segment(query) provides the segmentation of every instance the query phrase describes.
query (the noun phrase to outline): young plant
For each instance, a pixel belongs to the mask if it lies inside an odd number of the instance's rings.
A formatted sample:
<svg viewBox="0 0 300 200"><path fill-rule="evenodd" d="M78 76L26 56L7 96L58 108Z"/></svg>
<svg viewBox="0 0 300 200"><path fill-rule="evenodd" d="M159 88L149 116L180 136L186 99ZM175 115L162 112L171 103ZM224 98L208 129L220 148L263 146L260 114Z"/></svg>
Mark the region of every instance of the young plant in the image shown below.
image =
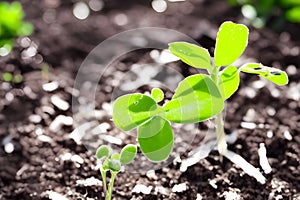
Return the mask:
<svg viewBox="0 0 300 200"><path fill-rule="evenodd" d="M103 182L103 190L106 195L106 200L110 200L113 188L115 178L117 174L117 173L121 171L121 165L123 164L127 164L134 160L135 157L137 152L137 147L134 145L128 144L130 145L126 145L121 151L120 154L118 153L111 154L111 152L108 146L104 145L101 146L97 149L96 154L98 161ZM110 181L108 187L107 184L106 179L107 175L107 171L110 171L111 175Z"/></svg>
<svg viewBox="0 0 300 200"><path fill-rule="evenodd" d="M169 155L173 148L174 140L171 123L179 123L184 124L201 122L211 118L215 117L218 150L221 155L225 154L227 150L227 145L224 132L223 119L224 102L235 93L239 86L240 80L239 74L242 72L257 75L270 81L280 86L287 84L288 80L287 74L281 70L265 66L260 63L246 63L238 69L236 66L232 65L241 55L247 46L249 33L248 28L244 25L226 21L220 27L217 36L214 54L214 58L211 58L207 49L185 42L176 42L169 44L169 50L184 62L192 67L205 69L208 74L197 74L189 76L180 82L171 100L167 102L161 107L158 103L164 99L164 93L158 88L153 89L150 96L138 93L124 95L118 98L115 102L113 108L113 119L117 127L124 131L128 131L137 128L138 130L138 142L143 153L149 160L156 162L165 160Z"/></svg>
<svg viewBox="0 0 300 200"><path fill-rule="evenodd" d="M10 4L6 2L0 2L0 52L0 56L4 56L6 55L12 50L13 46L13 40L18 37L20 36L24 36L32 34L33 28L32 24L23 21L24 13L21 4L18 2L14 2Z"/></svg>

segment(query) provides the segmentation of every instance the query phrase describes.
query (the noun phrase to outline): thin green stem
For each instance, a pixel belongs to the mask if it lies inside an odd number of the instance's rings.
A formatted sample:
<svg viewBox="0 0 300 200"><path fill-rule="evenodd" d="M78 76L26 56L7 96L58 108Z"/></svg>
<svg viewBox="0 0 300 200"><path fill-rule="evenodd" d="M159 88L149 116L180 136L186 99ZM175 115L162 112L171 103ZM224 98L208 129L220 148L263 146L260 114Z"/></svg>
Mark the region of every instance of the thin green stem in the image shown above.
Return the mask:
<svg viewBox="0 0 300 200"><path fill-rule="evenodd" d="M224 127L223 116L223 111L217 115L215 120L216 126L217 141L218 145L218 150L221 155L223 155L226 153L227 149L227 145L225 137ZM213 72L211 75L212 78L216 85L218 86L219 82L219 78L218 74L219 72L219 68L215 66L214 67Z"/></svg>
<svg viewBox="0 0 300 200"><path fill-rule="evenodd" d="M111 177L108 190L106 196L106 200L111 200L111 196L113 188L115 178L117 174L117 172L112 172L111 175Z"/></svg>
<svg viewBox="0 0 300 200"><path fill-rule="evenodd" d="M106 171L102 169L104 168L101 166L100 165L100 170L102 178L103 186L103 190L105 194L107 191L106 175Z"/></svg>

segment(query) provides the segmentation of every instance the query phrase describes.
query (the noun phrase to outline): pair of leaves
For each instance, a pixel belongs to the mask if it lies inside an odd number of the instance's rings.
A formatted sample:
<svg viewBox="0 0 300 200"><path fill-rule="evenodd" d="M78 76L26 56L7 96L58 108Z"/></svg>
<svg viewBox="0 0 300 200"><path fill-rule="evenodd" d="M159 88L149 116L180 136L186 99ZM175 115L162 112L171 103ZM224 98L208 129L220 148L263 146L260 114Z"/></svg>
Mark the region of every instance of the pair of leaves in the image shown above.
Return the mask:
<svg viewBox="0 0 300 200"><path fill-rule="evenodd" d="M223 66L227 66L231 64L239 58L247 46L249 33L248 28L244 25L240 24L236 24L228 21L223 23L220 27L217 35L215 48L214 55L214 62L215 66L219 67ZM206 69L211 73L213 69L212 70L212 65L210 60L210 56L207 49L200 47L196 45L184 42L175 42L169 44L169 49L172 53L178 57L184 62L192 67Z"/></svg>
<svg viewBox="0 0 300 200"><path fill-rule="evenodd" d="M159 102L164 98L164 93L160 89L156 88L152 90L151 97L146 95L137 93L125 95L120 97L115 101L113 109L113 119L117 127L118 127L122 130L127 131L132 129L138 127L138 140L141 149L145 156L150 160L155 162L165 160L168 156L172 150L174 142L173 132L171 126L169 122L159 115L163 115L164 111L162 107L157 104Z"/></svg>
<svg viewBox="0 0 300 200"><path fill-rule="evenodd" d="M103 170L107 171L110 170L114 172L119 172L121 169L121 164L127 164L133 161L136 155L137 151L137 147L134 145L128 144L130 145L127 145L122 149L120 155L119 153L115 153L110 156L110 150L108 146L104 145L100 146L97 150L96 153L96 157L100 160L104 159L104 161L102 164L102 166Z"/></svg>

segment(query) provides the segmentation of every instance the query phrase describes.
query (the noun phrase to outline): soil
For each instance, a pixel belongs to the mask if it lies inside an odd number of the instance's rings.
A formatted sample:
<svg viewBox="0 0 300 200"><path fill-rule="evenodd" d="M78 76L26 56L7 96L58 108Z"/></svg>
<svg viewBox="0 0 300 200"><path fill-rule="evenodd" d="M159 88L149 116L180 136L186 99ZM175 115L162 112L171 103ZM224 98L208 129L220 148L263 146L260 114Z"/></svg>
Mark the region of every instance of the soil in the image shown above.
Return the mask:
<svg viewBox="0 0 300 200"><path fill-rule="evenodd" d="M65 109L59 108L52 103L53 96L61 98L70 106L76 95L72 89L77 72L84 59L93 48L108 37L126 30L142 27L160 27L173 29L188 35L213 53L214 39L218 27L224 20L232 20L236 22L244 22L238 8L229 7L225 1L209 0L193 0L184 2L168 2L168 9L163 13L157 13L152 9L150 1L113 0L103 1L104 7L99 11L92 11L86 20L79 20L71 12L76 1L48 0L21 0L26 15L25 19L35 25L35 31L31 36L17 39L14 50L8 56L0 58L0 71L23 75L23 82L17 84L0 81L0 200L55 199L104 199L100 173L97 169L93 150L87 150L105 143L118 149L127 144L135 141L135 136L121 133L114 125L109 114L113 80L118 77L108 73L104 76L96 95L95 109L102 113L101 117L89 120L94 126L105 124L106 129L104 135L112 136L114 140L95 140L87 138L89 145L85 145L70 137L77 126L86 123L84 119L72 123L72 119L79 113L72 113L71 107ZM239 154L263 173L268 181L263 186L227 159L220 157L216 151L212 151L209 156L190 167L184 172L180 171L180 159L154 171L135 173L120 173L116 180L112 199L300 199L300 102L300 71L299 41L300 25L286 22L276 30L266 27L259 30L250 28L249 45L240 62L254 59L266 65L280 68L287 71L290 81L287 86L281 87L262 81L258 77L242 74L240 90L228 100L226 107L225 128L227 133L237 132L237 139L228 149ZM138 50L122 56L111 65L113 72L127 73L134 64L155 63L150 54L151 50ZM188 152L198 147L202 139L201 134L194 136L193 142L185 136L190 133L186 131L178 135L188 147L181 151L181 159L188 157ZM259 163L258 149L261 143L265 144L268 159L272 168L271 174L264 174ZM175 68L185 76L196 72L180 62L173 62L165 65ZM59 84L53 91L45 91L42 86L46 83L55 81ZM54 121L62 117L66 121L55 128ZM140 184L150 190L149 195L145 189L136 190ZM205 130L207 124L201 123L198 130ZM257 128L247 127L241 122L248 122ZM138 89L144 92L150 88L145 86ZM139 166L130 165L137 171ZM179 147L174 149L174 156L178 155L176 151ZM179 133L179 129L175 127L175 133Z"/></svg>

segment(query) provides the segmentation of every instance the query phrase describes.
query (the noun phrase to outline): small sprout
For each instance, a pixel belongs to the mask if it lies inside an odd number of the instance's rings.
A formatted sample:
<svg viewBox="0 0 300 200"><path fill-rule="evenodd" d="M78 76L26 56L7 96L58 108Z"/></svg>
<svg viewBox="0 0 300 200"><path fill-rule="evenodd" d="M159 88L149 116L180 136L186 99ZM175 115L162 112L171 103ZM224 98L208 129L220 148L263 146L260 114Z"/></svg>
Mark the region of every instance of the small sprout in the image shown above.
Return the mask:
<svg viewBox="0 0 300 200"><path fill-rule="evenodd" d="M157 88L153 88L151 92L151 96L156 102L157 103L161 102L164 98L164 93L161 89Z"/></svg>
<svg viewBox="0 0 300 200"><path fill-rule="evenodd" d="M103 190L106 194L106 200L110 200L111 199L112 189L113 191L114 180L117 174L121 170L122 164L127 164L133 160L136 155L137 149L138 148L134 145L131 145L131 144L124 147L121 152L121 156L119 153L115 153L111 155L110 152L111 152L109 147L105 145L100 146L97 150L96 152L96 156L99 162L101 175L102 176L103 184ZM107 173L109 170L111 174L111 178L108 187L106 181Z"/></svg>

